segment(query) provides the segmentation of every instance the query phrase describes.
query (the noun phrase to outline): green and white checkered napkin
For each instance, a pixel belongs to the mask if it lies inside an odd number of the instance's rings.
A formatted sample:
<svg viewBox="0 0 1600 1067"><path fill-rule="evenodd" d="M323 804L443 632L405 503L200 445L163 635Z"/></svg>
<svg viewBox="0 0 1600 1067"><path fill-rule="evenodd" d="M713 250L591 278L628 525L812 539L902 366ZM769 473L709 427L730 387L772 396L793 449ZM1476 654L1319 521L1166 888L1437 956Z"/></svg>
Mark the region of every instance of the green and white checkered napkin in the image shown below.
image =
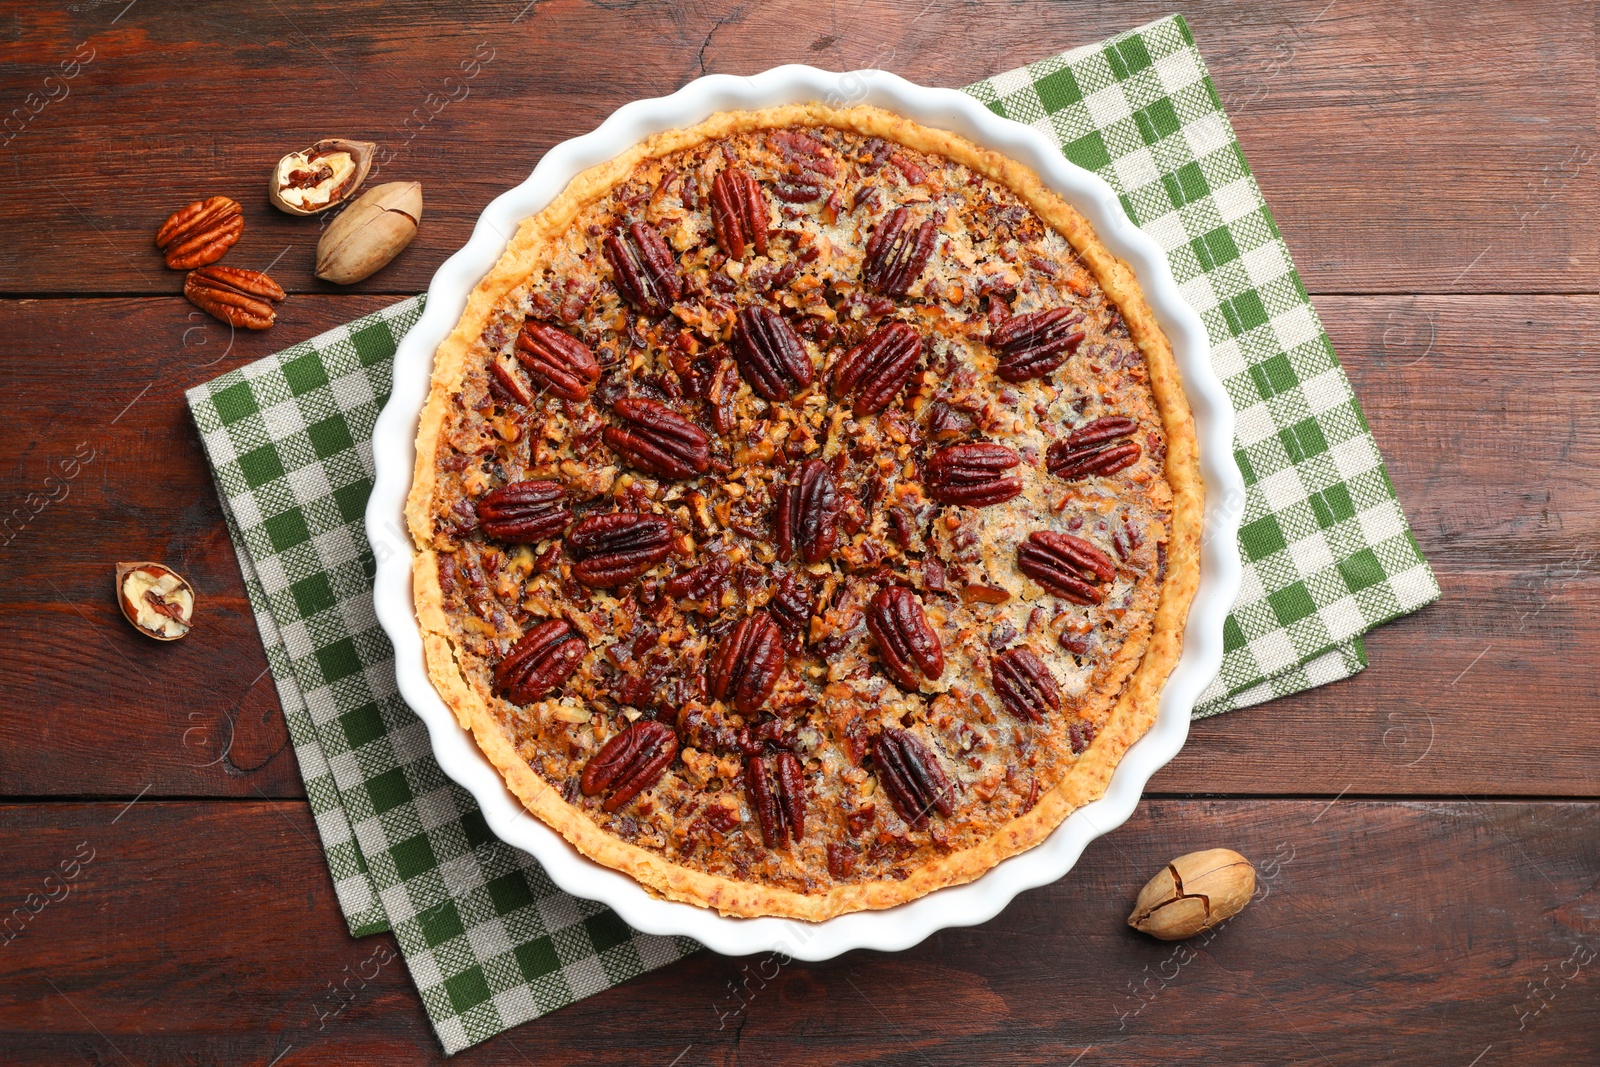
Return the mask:
<svg viewBox="0 0 1600 1067"><path fill-rule="evenodd" d="M211 464L345 917L355 936L393 929L445 1050L451 1052L696 950L693 941L637 934L605 908L561 893L532 859L495 840L468 794L445 778L433 758L424 726L397 696L391 648L374 620L371 599L372 553L361 522L372 479L370 432L391 385L393 353L422 308L418 296L194 388L187 395ZM1178 282L1209 328L1216 366L1238 411L1237 460L1248 486L1240 545L1246 563L1243 592L1226 629L1225 666L1195 716L1242 707L1348 676L1365 666L1362 632L1438 597L1438 588L1405 523L1366 424L1247 166L1186 26L1175 16L968 87L988 107L1055 136L1069 158L1111 182L1133 219L1165 248Z"/></svg>

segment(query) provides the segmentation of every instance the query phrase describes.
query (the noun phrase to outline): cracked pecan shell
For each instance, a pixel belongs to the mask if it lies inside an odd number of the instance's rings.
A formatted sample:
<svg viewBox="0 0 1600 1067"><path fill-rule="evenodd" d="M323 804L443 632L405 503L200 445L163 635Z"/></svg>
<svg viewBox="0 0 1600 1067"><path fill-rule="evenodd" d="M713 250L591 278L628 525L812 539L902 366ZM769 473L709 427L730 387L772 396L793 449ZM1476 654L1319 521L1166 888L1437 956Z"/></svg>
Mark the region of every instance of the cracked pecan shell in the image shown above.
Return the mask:
<svg viewBox="0 0 1600 1067"><path fill-rule="evenodd" d="M573 526L565 541L577 559L571 572L580 583L593 588L611 588L636 578L663 560L671 553L674 539L670 521L658 515L630 512L614 512L585 516Z"/></svg>
<svg viewBox="0 0 1600 1067"><path fill-rule="evenodd" d="M1143 451L1137 442L1125 439L1138 430L1138 422L1123 416L1103 416L1075 430L1066 438L1052 443L1047 452L1046 465L1051 474L1069 481L1116 473L1136 463Z"/></svg>
<svg viewBox="0 0 1600 1067"><path fill-rule="evenodd" d="M580 777L580 789L586 795L593 796L609 790L610 794L601 806L606 813L614 813L643 791L654 785L677 755L679 744L676 734L669 726L656 720L644 719L632 724L610 739L586 765Z"/></svg>
<svg viewBox="0 0 1600 1067"><path fill-rule="evenodd" d="M1072 534L1050 531L1036 531L1018 548L1017 563L1020 570L1058 597L1080 604L1097 604L1102 602L1104 593L1094 582L1109 582L1115 575L1115 564L1106 554L1089 542Z"/></svg>
<svg viewBox="0 0 1600 1067"><path fill-rule="evenodd" d="M1084 337L1084 314L1076 308L1059 307L1052 309L1018 315L1006 320L990 332L989 343L1000 352L996 374L1007 382L1020 382L1041 377L1056 369L1070 356Z"/></svg>
<svg viewBox="0 0 1600 1067"><path fill-rule="evenodd" d="M883 326L844 354L833 369L834 396L842 399L854 394L853 413L857 418L882 412L894 399L912 375L921 357L923 342L916 329L907 323L895 322Z"/></svg>
<svg viewBox="0 0 1600 1067"><path fill-rule="evenodd" d="M782 751L767 756L753 755L746 758L744 775L748 803L758 820L764 845L769 849L788 848L791 835L796 842L805 835L806 791L801 765L794 753Z"/></svg>
<svg viewBox="0 0 1600 1067"><path fill-rule="evenodd" d="M164 254L165 265L170 269L189 270L216 262L238 241L243 227L242 209L239 203L228 197L216 196L191 204L171 215L158 230L154 243Z"/></svg>
<svg viewBox="0 0 1600 1067"><path fill-rule="evenodd" d="M586 344L562 330L529 317L525 322L515 342L515 356L537 386L567 400L580 401L588 397L600 376L600 368L593 352Z"/></svg>
<svg viewBox="0 0 1600 1067"><path fill-rule="evenodd" d="M571 513L566 504L566 491L560 483L546 480L527 480L508 484L490 492L480 499L475 507L479 527L488 537L501 542L530 544L559 536L571 519Z"/></svg>
<svg viewBox="0 0 1600 1067"><path fill-rule="evenodd" d="M801 465L793 478L779 490L774 526L779 558L787 559L798 553L805 564L816 564L827 558L837 542L842 503L832 470L824 460L810 460Z"/></svg>
<svg viewBox="0 0 1600 1067"><path fill-rule="evenodd" d="M654 226L641 221L633 223L621 232L608 235L603 242L604 255L613 269L616 288L635 307L646 314L659 317L668 313L682 294L682 282L673 253Z"/></svg>
<svg viewBox="0 0 1600 1067"><path fill-rule="evenodd" d="M1060 685L1040 658L1027 648L1015 648L1007 651L993 658L990 663L993 686L1005 709L1017 718L1040 723L1046 713L1060 710Z"/></svg>
<svg viewBox="0 0 1600 1067"><path fill-rule="evenodd" d="M925 466L925 486L930 496L940 503L978 507L986 506L1012 499L1021 492L1021 481L1018 476L1004 473L1020 465L1021 457L1010 448L991 442L967 442L941 448L932 453Z"/></svg>
<svg viewBox="0 0 1600 1067"><path fill-rule="evenodd" d="M718 245L730 259L743 259L747 250L753 249L757 255L766 255L768 251L768 232L770 214L759 184L744 170L730 166L718 174L710 192L710 212Z"/></svg>
<svg viewBox="0 0 1600 1067"><path fill-rule="evenodd" d="M653 400L635 397L623 397L613 403L613 410L624 422L624 426L606 426L603 431L603 439L633 466L662 478L683 480L708 471L710 456L710 438L704 431L665 405Z"/></svg>
<svg viewBox="0 0 1600 1067"><path fill-rule="evenodd" d="M785 663L782 635L777 625L765 611L759 611L740 620L718 646L708 664L708 686L711 699L731 702L736 711L748 715L755 713L766 703L783 671Z"/></svg>
<svg viewBox="0 0 1600 1067"><path fill-rule="evenodd" d="M285 299L285 293L278 284L265 274L257 271L213 264L195 269L185 278L184 293L189 301L209 314L233 326L254 330L268 329L275 323L275 304Z"/></svg>
<svg viewBox="0 0 1600 1067"><path fill-rule="evenodd" d="M565 683L575 671L588 650L587 644L564 619L550 619L540 623L529 630L493 669L495 688L516 704L528 704L538 701Z"/></svg>
<svg viewBox="0 0 1600 1067"><path fill-rule="evenodd" d="M941 641L928 622L922 604L910 588L896 585L880 589L871 600L866 616L867 626L877 644L879 657L886 671L904 689L915 693L920 687L919 673L929 680L937 680L944 671L944 659Z"/></svg>
<svg viewBox="0 0 1600 1067"><path fill-rule="evenodd" d="M810 385L814 377L814 368L801 340L786 320L773 309L760 305L751 305L738 312L733 334L734 355L744 377L758 394L768 401L787 401L794 391Z"/></svg>
<svg viewBox="0 0 1600 1067"><path fill-rule="evenodd" d="M879 781L902 820L915 829L926 828L931 811L947 817L954 812L954 802L950 783L936 755L916 736L900 728L887 728L873 740L872 754Z"/></svg>
<svg viewBox="0 0 1600 1067"><path fill-rule="evenodd" d="M922 274L933 250L937 226L931 219L915 225L907 208L899 206L878 224L866 246L862 281L868 289L889 297L903 297Z"/></svg>

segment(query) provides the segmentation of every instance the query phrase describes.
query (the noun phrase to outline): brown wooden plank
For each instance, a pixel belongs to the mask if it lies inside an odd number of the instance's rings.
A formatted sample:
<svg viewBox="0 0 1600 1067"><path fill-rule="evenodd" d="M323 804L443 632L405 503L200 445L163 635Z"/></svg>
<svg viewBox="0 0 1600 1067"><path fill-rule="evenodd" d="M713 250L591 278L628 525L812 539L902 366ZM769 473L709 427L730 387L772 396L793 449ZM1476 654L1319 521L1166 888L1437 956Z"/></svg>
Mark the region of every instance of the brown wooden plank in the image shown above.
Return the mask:
<svg viewBox="0 0 1600 1067"><path fill-rule="evenodd" d="M456 1063L1072 1063L1129 1064L1549 1065L1594 1062L1599 1053L1600 847L1592 830L1600 805L1568 802L1370 802L1351 801L1149 801L1059 883L1023 895L992 922L945 932L902 954L859 952L820 965L698 955L522 1026L463 1055ZM75 1062L264 1064L437 1063L443 1059L400 961L389 936L353 941L342 931L307 809L297 802L141 802L117 817L121 804L0 805L0 880L17 906L65 861L92 854L64 898L43 907L0 952L0 1060L17 1067ZM1214 936L1173 945L1132 933L1123 923L1139 885L1177 853L1217 845L1236 848L1256 862L1265 894ZM338 1014L330 985L349 984Z"/></svg>
<svg viewBox="0 0 1600 1067"><path fill-rule="evenodd" d="M227 262L273 271L293 291L331 288L309 276L318 223L276 213L262 195L267 172L281 154L331 132L377 139L397 155L380 177L423 181L427 214L416 244L362 290L408 293L423 289L437 264L463 242L483 205L522 178L550 145L593 128L623 102L671 92L705 71L746 74L794 60L842 70L877 64L927 84L957 86L1168 13L1164 2L1086 8L1045 3L904 5L881 0L829 5L793 0L753 7L727 0L681 5L519 0L462 14L415 2L278 7L233 1L172 18L160 7L103 5L18 10L0 60L0 96L13 110L5 169L29 195L1 197L0 293L176 292L180 277L161 268L150 238L165 214L200 196L225 192L246 204L246 235ZM1590 5L1573 0L1521 4L1264 2L1192 5L1185 10L1246 151L1312 292L1597 291L1595 25Z"/></svg>

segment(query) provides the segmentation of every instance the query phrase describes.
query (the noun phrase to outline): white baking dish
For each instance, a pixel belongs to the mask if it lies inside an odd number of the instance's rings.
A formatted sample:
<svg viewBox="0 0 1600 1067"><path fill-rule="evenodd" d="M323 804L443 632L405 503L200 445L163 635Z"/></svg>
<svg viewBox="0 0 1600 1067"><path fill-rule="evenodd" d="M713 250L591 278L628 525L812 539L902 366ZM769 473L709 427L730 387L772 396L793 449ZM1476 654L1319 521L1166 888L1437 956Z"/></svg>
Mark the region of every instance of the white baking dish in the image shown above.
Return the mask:
<svg viewBox="0 0 1600 1067"><path fill-rule="evenodd" d="M441 768L476 797L490 827L501 839L536 856L556 884L571 894L605 903L637 930L689 936L721 953L737 955L776 950L801 960L823 960L855 948L903 950L941 929L980 923L999 913L1020 891L1056 881L1069 871L1087 844L1127 820L1152 774L1173 758L1185 741L1194 703L1221 666L1223 622L1239 590L1241 569L1235 546L1244 489L1232 456L1233 410L1213 367L1203 323L1182 298L1158 244L1133 226L1107 183L1067 161L1047 136L1001 117L958 90L926 88L879 70L836 73L790 64L748 78L714 75L695 80L671 96L626 104L594 131L548 150L528 179L487 206L468 241L432 277L425 313L398 348L392 394L375 427L373 444L376 478L365 521L378 558L374 593L377 616L395 646L398 689L426 724ZM875 105L931 127L947 129L1031 167L1052 188L1087 217L1110 250L1130 264L1173 347L1193 411L1206 490L1206 520L1200 585L1187 622L1183 654L1164 689L1155 725L1125 754L1102 798L1076 811L1040 846L1003 862L970 884L947 888L889 910L848 914L815 924L779 918L726 918L709 909L655 898L632 878L590 861L523 808L432 687L425 670L420 632L412 608L412 547L404 535L403 507L412 477L416 423L429 389L433 353L459 320L471 291L492 267L522 220L541 210L578 174L660 131L694 125L716 112L811 101Z"/></svg>

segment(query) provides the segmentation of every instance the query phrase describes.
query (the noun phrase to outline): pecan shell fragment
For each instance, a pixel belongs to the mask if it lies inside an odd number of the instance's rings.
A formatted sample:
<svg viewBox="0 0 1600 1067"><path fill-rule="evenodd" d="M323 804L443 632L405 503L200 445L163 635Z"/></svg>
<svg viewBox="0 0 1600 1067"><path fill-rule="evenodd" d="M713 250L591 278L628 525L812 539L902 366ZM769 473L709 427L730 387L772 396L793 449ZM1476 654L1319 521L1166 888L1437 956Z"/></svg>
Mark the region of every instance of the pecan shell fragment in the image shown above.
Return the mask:
<svg viewBox="0 0 1600 1067"><path fill-rule="evenodd" d="M1045 664L1032 652L1025 648L1015 648L993 658L990 662L993 686L1005 709L1017 718L1040 723L1047 712L1059 711L1060 705L1060 692L1058 683Z"/></svg>
<svg viewBox="0 0 1600 1067"><path fill-rule="evenodd" d="M717 241L723 252L732 259L742 259L748 249L753 248L757 255L766 255L768 251L769 210L757 181L742 169L731 167L719 173L713 183L710 195L710 210Z"/></svg>
<svg viewBox="0 0 1600 1067"><path fill-rule="evenodd" d="M584 795L593 796L609 790L610 794L601 806L606 813L614 813L643 791L654 785L677 755L679 743L675 732L664 723L651 719L640 719L611 738L587 764L580 777L580 787Z"/></svg>
<svg viewBox="0 0 1600 1067"><path fill-rule="evenodd" d="M701 429L665 405L653 400L636 397L623 397L614 402L613 409L626 425L620 427L608 426L603 429L603 440L634 466L662 478L682 480L707 471L710 459L710 437Z"/></svg>
<svg viewBox="0 0 1600 1067"><path fill-rule="evenodd" d="M736 360L743 375L759 395L770 401L787 401L794 390L806 387L814 380L814 369L802 341L785 319L770 307L752 305L739 310L733 333L733 348Z"/></svg>
<svg viewBox="0 0 1600 1067"><path fill-rule="evenodd" d="M275 304L285 299L285 293L277 283L262 272L213 264L193 270L185 279L184 294L190 302L214 317L233 326L253 330L265 330L275 323Z"/></svg>
<svg viewBox="0 0 1600 1067"><path fill-rule="evenodd" d="M1076 429L1065 439L1054 442L1047 451L1046 465L1051 474L1070 481L1116 473L1138 461L1142 451L1137 441L1123 440L1138 430L1138 423L1133 419L1122 416L1104 416Z"/></svg>
<svg viewBox="0 0 1600 1067"><path fill-rule="evenodd" d="M579 401L587 398L600 376L600 368L592 350L580 340L550 325L529 317L524 324L515 342L516 357L536 385L566 400Z"/></svg>
<svg viewBox="0 0 1600 1067"><path fill-rule="evenodd" d="M673 253L654 226L642 221L632 223L625 231L608 235L603 242L603 251L614 272L614 279L618 291L639 310L649 315L660 316L667 314L682 294L682 283Z"/></svg>
<svg viewBox="0 0 1600 1067"><path fill-rule="evenodd" d="M989 343L1000 351L996 374L1007 382L1019 382L1042 377L1059 367L1072 353L1085 336L1083 313L1075 308L1059 307L1047 310L1027 313L1007 319L991 331Z"/></svg>
<svg viewBox="0 0 1600 1067"><path fill-rule="evenodd" d="M215 196L191 204L172 214L159 229L155 239L156 246L163 251L165 265L170 269L189 270L216 262L238 241L243 227L242 209L238 202L223 196Z"/></svg>
<svg viewBox="0 0 1600 1067"><path fill-rule="evenodd" d="M797 552L806 564L816 564L827 558L835 546L839 531L839 520L843 505L830 465L822 460L810 460L801 465L795 477L779 490L775 521L775 537L780 558L788 559Z"/></svg>
<svg viewBox="0 0 1600 1067"><path fill-rule="evenodd" d="M574 525L565 540L577 558L571 573L580 583L593 588L611 588L636 578L666 558L672 552L673 536L670 522L661 516L634 512L614 512L586 516Z"/></svg>
<svg viewBox="0 0 1600 1067"><path fill-rule="evenodd" d="M771 695L784 669L785 659L781 631L766 611L759 611L740 620L719 645L710 660L708 668L709 693L713 700L730 701L737 712L748 715L757 712Z"/></svg>
<svg viewBox="0 0 1600 1067"><path fill-rule="evenodd" d="M495 688L516 704L529 704L539 700L566 682L577 668L588 649L587 644L564 619L549 619L529 629L493 670Z"/></svg>
<svg viewBox="0 0 1600 1067"><path fill-rule="evenodd" d="M572 517L567 505L565 489L560 483L546 480L529 480L507 484L487 494L476 503L476 512L479 526L488 537L501 542L529 544L559 536Z"/></svg>
<svg viewBox="0 0 1600 1067"><path fill-rule="evenodd" d="M929 680L936 680L943 674L944 662L941 640L928 622L922 604L910 588L896 585L883 588L871 599L866 616L867 626L877 644L879 657L886 671L904 689L915 693L920 687L919 673Z"/></svg>
<svg viewBox="0 0 1600 1067"><path fill-rule="evenodd" d="M1097 604L1103 601L1103 592L1093 581L1108 582L1115 576L1115 564L1106 554L1089 542L1072 534L1050 531L1036 531L1018 548L1017 563L1020 570L1058 597L1079 604Z"/></svg>
<svg viewBox="0 0 1600 1067"><path fill-rule="evenodd" d="M859 344L848 350L835 366L833 372L834 394L841 398L855 394L852 412L857 417L876 414L888 406L910 378L921 356L922 338L910 324L895 321L880 328Z"/></svg>
<svg viewBox="0 0 1600 1067"><path fill-rule="evenodd" d="M902 729L889 728L882 731L873 742L872 754L879 781L902 820L915 829L927 827L929 813L935 811L946 818L954 812L954 804L951 786L936 756L918 737Z"/></svg>
<svg viewBox="0 0 1600 1067"><path fill-rule="evenodd" d="M1019 476L1003 473L1020 465L1021 457L1010 448L991 442L967 442L938 449L929 457L925 469L925 486L930 496L939 503L982 507L1010 500L1022 491Z"/></svg>
<svg viewBox="0 0 1600 1067"><path fill-rule="evenodd" d="M782 751L765 757L757 755L748 756L745 765L745 782L748 801L759 822L764 845L769 849L788 848L791 833L795 841L803 839L805 831L806 795L804 779L799 761L792 752Z"/></svg>
<svg viewBox="0 0 1600 1067"><path fill-rule="evenodd" d="M932 219L913 225L908 208L898 207L879 223L867 243L863 268L863 282L868 289L889 297L903 297L921 275L933 250L937 228Z"/></svg>

